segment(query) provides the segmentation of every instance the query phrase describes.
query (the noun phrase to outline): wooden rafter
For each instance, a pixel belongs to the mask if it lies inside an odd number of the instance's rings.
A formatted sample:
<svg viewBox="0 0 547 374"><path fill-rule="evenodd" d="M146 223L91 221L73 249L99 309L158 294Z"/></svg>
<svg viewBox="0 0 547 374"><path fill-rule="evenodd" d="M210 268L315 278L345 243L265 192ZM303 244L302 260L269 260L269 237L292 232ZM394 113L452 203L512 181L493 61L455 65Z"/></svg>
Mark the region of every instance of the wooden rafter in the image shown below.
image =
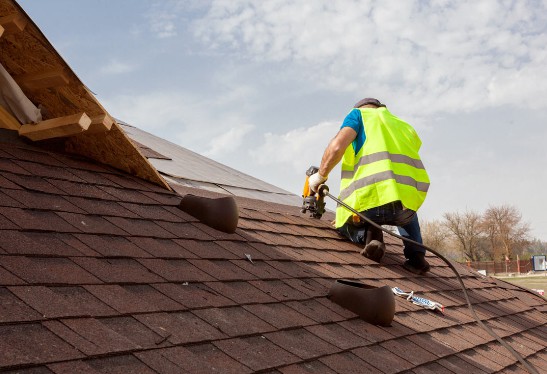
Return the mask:
<svg viewBox="0 0 547 374"><path fill-rule="evenodd" d="M52 69L54 70L44 71L36 73L20 75L14 77L14 80L18 83L20 87L26 90L38 90L46 88L58 87L67 85L69 83L69 79L65 72L61 69Z"/></svg>
<svg viewBox="0 0 547 374"><path fill-rule="evenodd" d="M91 124L91 120L85 112L73 115L46 120L35 124L24 124L19 130L19 135L24 136L34 141L63 137L67 137L77 135L87 130Z"/></svg>
<svg viewBox="0 0 547 374"><path fill-rule="evenodd" d="M92 117L91 118L91 124L85 134L94 134L103 132L110 131L114 121L108 114L104 114Z"/></svg>
<svg viewBox="0 0 547 374"><path fill-rule="evenodd" d="M4 30L6 34L10 33L14 33L23 31L27 25L28 21L23 15L19 14L10 14L12 15L5 16L0 18L0 25Z"/></svg>

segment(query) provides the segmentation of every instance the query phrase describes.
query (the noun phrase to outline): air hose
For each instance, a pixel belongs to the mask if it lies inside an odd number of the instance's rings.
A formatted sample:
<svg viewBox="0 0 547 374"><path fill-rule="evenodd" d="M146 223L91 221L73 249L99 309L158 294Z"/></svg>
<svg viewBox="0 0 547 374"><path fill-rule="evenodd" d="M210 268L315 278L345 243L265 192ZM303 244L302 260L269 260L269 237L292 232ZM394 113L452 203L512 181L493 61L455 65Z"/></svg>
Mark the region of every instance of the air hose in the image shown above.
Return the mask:
<svg viewBox="0 0 547 374"><path fill-rule="evenodd" d="M450 261L437 251L432 249L425 245L389 231L371 220L342 201L331 194L329 192L328 186L323 184L319 186L317 193L321 197L328 197L358 216L372 226L383 231L384 232L403 241L417 245L434 254L446 263L450 269L454 272L460 284L469 309L478 324L512 354L514 358L518 360L526 369L530 374L540 374L533 365L525 361L526 360L488 326L484 324L475 311L471 302L464 283L460 275L454 265Z"/></svg>

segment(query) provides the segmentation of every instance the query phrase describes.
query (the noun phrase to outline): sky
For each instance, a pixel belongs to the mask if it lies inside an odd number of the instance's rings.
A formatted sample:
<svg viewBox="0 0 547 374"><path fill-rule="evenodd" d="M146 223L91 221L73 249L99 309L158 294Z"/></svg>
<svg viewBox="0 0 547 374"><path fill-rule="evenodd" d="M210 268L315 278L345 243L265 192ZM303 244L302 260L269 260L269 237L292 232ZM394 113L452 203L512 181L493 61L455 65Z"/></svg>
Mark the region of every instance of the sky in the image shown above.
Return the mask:
<svg viewBox="0 0 547 374"><path fill-rule="evenodd" d="M489 207L507 204L517 207L536 238L547 241L547 47L547 0L451 0L323 0L18 0L21 5L71 67L113 116L137 127L299 195L309 165L319 165L323 151L355 103L365 97L375 97L387 104L389 111L413 125L422 139L421 157L432 181L428 196L419 213L421 220L441 219L444 212L483 211ZM332 171L327 183L333 194L338 193L339 169Z"/></svg>

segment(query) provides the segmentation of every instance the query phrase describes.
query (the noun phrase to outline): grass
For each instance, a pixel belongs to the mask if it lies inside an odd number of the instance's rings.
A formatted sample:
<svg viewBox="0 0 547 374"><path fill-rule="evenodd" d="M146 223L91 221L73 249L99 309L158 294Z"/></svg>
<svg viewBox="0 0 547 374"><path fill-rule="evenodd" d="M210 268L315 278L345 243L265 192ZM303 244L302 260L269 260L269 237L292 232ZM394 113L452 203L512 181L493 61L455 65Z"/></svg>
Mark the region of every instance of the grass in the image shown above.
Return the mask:
<svg viewBox="0 0 547 374"><path fill-rule="evenodd" d="M525 276L521 277L497 277L497 278L508 282L517 285L531 289L544 289L547 295L547 276L540 275L542 276L533 276L529 277Z"/></svg>

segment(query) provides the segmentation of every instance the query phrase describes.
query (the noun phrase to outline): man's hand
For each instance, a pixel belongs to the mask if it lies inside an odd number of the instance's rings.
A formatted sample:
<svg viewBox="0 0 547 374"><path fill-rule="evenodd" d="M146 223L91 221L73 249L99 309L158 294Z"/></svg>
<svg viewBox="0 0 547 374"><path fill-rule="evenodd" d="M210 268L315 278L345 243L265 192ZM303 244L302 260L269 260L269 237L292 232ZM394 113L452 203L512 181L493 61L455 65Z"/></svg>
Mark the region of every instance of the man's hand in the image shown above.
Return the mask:
<svg viewBox="0 0 547 374"><path fill-rule="evenodd" d="M322 176L318 171L317 173L311 175L308 180L309 186L309 187L313 192L317 192L318 187L322 184L327 180L327 177Z"/></svg>

